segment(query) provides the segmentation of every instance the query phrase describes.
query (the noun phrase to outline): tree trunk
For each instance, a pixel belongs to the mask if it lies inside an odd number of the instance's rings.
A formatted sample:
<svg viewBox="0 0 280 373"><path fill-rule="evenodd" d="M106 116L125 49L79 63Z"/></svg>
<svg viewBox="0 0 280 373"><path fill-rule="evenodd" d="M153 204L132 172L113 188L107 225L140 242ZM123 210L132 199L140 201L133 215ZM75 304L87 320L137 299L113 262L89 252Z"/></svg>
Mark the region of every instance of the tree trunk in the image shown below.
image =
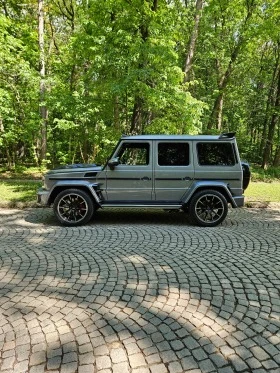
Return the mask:
<svg viewBox="0 0 280 373"><path fill-rule="evenodd" d="M196 9L194 19L194 26L190 40L189 46L185 61L184 72L184 82L186 82L190 80L190 74L189 74L192 67L196 43L198 36L198 32L200 20L202 13L201 11L203 6L203 0L197 0L196 3Z"/></svg>
<svg viewBox="0 0 280 373"><path fill-rule="evenodd" d="M133 134L140 134L142 133L142 129L143 109L143 103L144 103L143 99L138 96L138 97L135 98L135 102L134 105L132 118L131 123L130 133Z"/></svg>
<svg viewBox="0 0 280 373"><path fill-rule="evenodd" d="M267 169L268 166L271 159L272 148L273 140L275 129L279 119L280 96L280 67L278 70L278 78L276 96L273 113L269 125L268 130L268 134L265 145L263 155L262 168Z"/></svg>
<svg viewBox="0 0 280 373"><path fill-rule="evenodd" d="M118 132L119 130L120 132L120 117L119 102L119 98L120 97L116 96L114 98L114 126Z"/></svg>
<svg viewBox="0 0 280 373"><path fill-rule="evenodd" d="M39 161L40 165L46 158L47 148L47 127L48 111L45 102L46 85L45 82L46 75L45 62L45 56L44 33L44 0L38 0L38 34L39 38L40 66L40 106L41 128L41 139Z"/></svg>
<svg viewBox="0 0 280 373"><path fill-rule="evenodd" d="M220 109L222 108L223 99L225 90L230 80L234 65L239 55L240 51L246 40L244 38L244 32L246 31L248 22L252 15L255 4L253 0L252 3L248 5L246 19L245 17L244 23L240 31L240 35L232 52L230 58L227 68L220 78L218 85L218 94L214 103L214 105L208 121L207 128L210 131L213 127L218 128L221 122L219 124L219 115L221 115Z"/></svg>
<svg viewBox="0 0 280 373"><path fill-rule="evenodd" d="M221 77L218 86L218 95L214 103L212 111L210 115L207 127L208 130L211 130L213 127L218 128L221 126L222 119L218 117L222 115L222 111L224 95L225 88L226 88L229 82L232 73L233 67L234 64L238 56L241 47L242 41L242 39L240 39L233 52L232 52L230 61L225 72Z"/></svg>
<svg viewBox="0 0 280 373"><path fill-rule="evenodd" d="M272 105L273 107L274 100L275 82L277 78L277 74L279 69L280 63L280 43L278 43L278 55L273 72L271 83L268 95L265 112L265 117L263 126L262 133L260 148L260 154L263 154L267 138L267 130L269 119L269 112Z"/></svg>
<svg viewBox="0 0 280 373"><path fill-rule="evenodd" d="M280 145L278 145L276 151L273 163L273 166L278 167L280 166ZM280 142L280 139L279 140Z"/></svg>
<svg viewBox="0 0 280 373"><path fill-rule="evenodd" d="M142 97L140 91L135 95L134 102L133 112L131 120L130 131L131 134L141 134L143 131L143 122L144 114L148 114L149 117L149 113L144 113L144 98ZM143 44L146 42L149 36L149 25L144 22L138 28L140 33ZM140 71L144 66L148 64L148 60L144 54L140 53L138 68ZM151 11L156 12L158 7L158 0L153 0L151 7ZM153 85L150 82L144 81L148 85Z"/></svg>

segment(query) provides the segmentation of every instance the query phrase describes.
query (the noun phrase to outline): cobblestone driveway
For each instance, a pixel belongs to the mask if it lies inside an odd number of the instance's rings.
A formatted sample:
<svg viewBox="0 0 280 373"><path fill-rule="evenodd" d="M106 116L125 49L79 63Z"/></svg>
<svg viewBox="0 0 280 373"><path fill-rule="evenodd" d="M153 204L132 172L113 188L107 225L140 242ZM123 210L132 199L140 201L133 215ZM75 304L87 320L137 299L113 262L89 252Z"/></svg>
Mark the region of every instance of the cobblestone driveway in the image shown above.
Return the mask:
<svg viewBox="0 0 280 373"><path fill-rule="evenodd" d="M14 372L109 373L142 373L217 372L221 373L240 372L280 372L280 212L276 208L267 210L255 209L232 210L223 225L215 228L201 228L189 226L183 213L110 211L99 212L95 222L80 228L68 228L57 226L50 209L0 210L0 373Z"/></svg>

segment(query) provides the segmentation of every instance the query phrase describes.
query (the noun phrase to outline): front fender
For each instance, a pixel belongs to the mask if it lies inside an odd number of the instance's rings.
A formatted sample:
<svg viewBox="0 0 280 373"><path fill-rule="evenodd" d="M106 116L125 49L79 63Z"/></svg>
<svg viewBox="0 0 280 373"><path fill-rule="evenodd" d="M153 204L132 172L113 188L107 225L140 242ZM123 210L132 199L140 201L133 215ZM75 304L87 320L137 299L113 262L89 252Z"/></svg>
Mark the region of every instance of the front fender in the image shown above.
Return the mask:
<svg viewBox="0 0 280 373"><path fill-rule="evenodd" d="M226 183L218 181L198 181L193 184L187 193L183 196L182 201L182 203L186 206L196 192L200 190L206 189L210 189L214 190L221 191L234 208L238 207L238 205L234 199L228 186Z"/></svg>
<svg viewBox="0 0 280 373"><path fill-rule="evenodd" d="M73 188L81 189L86 190L89 192L99 206L101 201L96 192L96 188L98 188L100 184L96 183L92 183L88 181L82 180L71 180L73 181L65 180L61 180L56 183L51 190L49 194L49 199L51 202L54 198L53 197L56 193L57 189L62 190Z"/></svg>

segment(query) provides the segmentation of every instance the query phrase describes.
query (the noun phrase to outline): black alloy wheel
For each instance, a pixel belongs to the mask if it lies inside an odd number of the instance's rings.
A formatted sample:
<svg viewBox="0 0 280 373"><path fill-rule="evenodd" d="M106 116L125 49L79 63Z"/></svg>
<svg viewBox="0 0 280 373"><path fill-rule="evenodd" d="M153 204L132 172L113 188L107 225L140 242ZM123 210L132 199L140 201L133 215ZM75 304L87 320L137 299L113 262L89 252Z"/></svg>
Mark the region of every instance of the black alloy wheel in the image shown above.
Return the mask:
<svg viewBox="0 0 280 373"><path fill-rule="evenodd" d="M87 192L77 189L68 189L59 193L55 199L54 204L54 211L56 216L61 224L68 226L75 226L85 224L90 220L95 210L93 201Z"/></svg>
<svg viewBox="0 0 280 373"><path fill-rule="evenodd" d="M212 227L216 226L222 222L226 218L228 211L228 204L226 199L223 194L215 190L202 190L194 195L190 203L189 210L191 221L197 225L207 227Z"/></svg>

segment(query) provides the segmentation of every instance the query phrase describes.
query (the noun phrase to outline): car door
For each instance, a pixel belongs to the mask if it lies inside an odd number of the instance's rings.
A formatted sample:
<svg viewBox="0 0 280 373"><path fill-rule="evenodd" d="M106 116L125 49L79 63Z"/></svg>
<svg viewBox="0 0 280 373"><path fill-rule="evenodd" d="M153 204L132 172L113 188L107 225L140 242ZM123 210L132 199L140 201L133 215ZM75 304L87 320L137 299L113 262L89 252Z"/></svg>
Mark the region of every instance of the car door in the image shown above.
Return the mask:
<svg viewBox="0 0 280 373"><path fill-rule="evenodd" d="M155 180L155 195L157 201L169 202L180 202L182 197L189 189L193 183L194 175L192 148L192 141L157 141L154 148L155 156L155 172L154 176Z"/></svg>
<svg viewBox="0 0 280 373"><path fill-rule="evenodd" d="M152 197L153 182L152 177L152 141L122 141L113 156L116 161L116 165L110 168L108 164L106 168L106 193L108 202L134 202L144 202L151 201Z"/></svg>

